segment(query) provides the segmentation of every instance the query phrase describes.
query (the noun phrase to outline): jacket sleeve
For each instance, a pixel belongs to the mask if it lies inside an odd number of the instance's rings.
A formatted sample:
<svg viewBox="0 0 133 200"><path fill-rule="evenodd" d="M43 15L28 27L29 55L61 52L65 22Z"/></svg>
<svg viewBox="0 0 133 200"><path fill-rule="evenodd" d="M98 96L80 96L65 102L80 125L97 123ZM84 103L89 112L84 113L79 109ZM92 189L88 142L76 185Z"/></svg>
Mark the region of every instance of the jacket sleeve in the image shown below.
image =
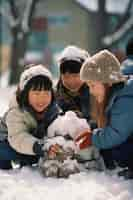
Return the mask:
<svg viewBox="0 0 133 200"><path fill-rule="evenodd" d="M8 140L11 146L18 152L23 154L34 155L35 153L33 151L33 146L36 141L38 141L37 139L28 132L29 131L26 123L24 119L25 119L25 115L18 109L11 109L7 115L6 119L6 123L8 128Z"/></svg>
<svg viewBox="0 0 133 200"><path fill-rule="evenodd" d="M124 96L120 96L113 104L110 113L108 125L105 128L97 129L93 132L92 138L92 142L97 148L102 149L107 149L121 144L127 140L129 136L133 135L133 97Z"/></svg>

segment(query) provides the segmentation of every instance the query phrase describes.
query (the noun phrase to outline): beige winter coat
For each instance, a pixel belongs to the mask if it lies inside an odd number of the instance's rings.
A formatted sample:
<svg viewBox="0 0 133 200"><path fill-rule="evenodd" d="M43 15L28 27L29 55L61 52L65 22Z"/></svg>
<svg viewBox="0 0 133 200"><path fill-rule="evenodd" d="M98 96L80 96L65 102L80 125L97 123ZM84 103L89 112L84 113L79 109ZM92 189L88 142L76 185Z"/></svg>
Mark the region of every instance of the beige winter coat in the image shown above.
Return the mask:
<svg viewBox="0 0 133 200"><path fill-rule="evenodd" d="M8 130L8 140L10 144L17 152L30 155L34 155L33 149L33 145L35 141L38 141L38 139L30 134L30 130L32 130L37 127L37 123L35 119L33 118L29 112L20 110L16 101L16 100L15 96L11 101L9 106L9 110L6 117L6 122Z"/></svg>

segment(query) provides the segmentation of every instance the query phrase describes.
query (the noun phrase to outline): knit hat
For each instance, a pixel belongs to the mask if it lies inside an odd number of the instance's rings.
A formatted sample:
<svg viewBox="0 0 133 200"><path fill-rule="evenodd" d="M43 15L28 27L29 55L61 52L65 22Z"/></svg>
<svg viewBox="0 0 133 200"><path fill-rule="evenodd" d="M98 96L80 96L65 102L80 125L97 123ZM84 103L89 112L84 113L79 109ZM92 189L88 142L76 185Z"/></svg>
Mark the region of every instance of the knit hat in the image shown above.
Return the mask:
<svg viewBox="0 0 133 200"><path fill-rule="evenodd" d="M70 45L71 46L67 46L61 53L58 58L58 61L59 67L61 63L65 61L71 60L79 62L81 62L85 61L88 56L89 56L88 52L76 46Z"/></svg>
<svg viewBox="0 0 133 200"><path fill-rule="evenodd" d="M128 75L126 76L131 75L133 75L133 55L131 59L129 56L129 58L122 62L120 69L120 70L123 75Z"/></svg>
<svg viewBox="0 0 133 200"><path fill-rule="evenodd" d="M88 81L86 80L100 81L104 83L110 83L119 82L123 80L123 77L120 72L120 64L118 60L110 51L106 50L103 50L97 53L93 56L87 59L83 65L82 65L80 73L81 80Z"/></svg>
<svg viewBox="0 0 133 200"><path fill-rule="evenodd" d="M21 73L19 84L19 88L21 91L24 90L25 87L29 81L33 78L37 76L43 76L49 78L49 79L52 83L52 75L50 71L44 66L40 64L41 65L31 65L31 66L26 68L22 74Z"/></svg>

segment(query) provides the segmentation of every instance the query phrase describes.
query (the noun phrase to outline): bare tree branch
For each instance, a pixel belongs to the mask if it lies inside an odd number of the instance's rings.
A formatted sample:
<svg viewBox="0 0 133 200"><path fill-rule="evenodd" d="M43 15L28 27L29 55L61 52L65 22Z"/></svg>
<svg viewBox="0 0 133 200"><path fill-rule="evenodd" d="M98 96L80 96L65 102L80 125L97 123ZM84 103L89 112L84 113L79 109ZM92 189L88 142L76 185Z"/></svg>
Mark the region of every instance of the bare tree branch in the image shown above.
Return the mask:
<svg viewBox="0 0 133 200"><path fill-rule="evenodd" d="M35 1L36 0L27 0L26 8L23 16L22 23L22 29L24 33L25 31L25 33L29 31L29 24L30 18L32 14L33 9L33 5Z"/></svg>
<svg viewBox="0 0 133 200"><path fill-rule="evenodd" d="M126 32L133 28L133 15L130 16L130 17L122 27L114 33L103 38L102 40L104 44L108 46L117 41L125 34L126 34Z"/></svg>
<svg viewBox="0 0 133 200"><path fill-rule="evenodd" d="M0 14L4 17L11 28L15 27L18 23L18 19L15 19L10 10L9 8L9 10L3 7L1 7L0 10ZM8 12L8 16L7 14ZM8 5L9 7L9 4Z"/></svg>
<svg viewBox="0 0 133 200"><path fill-rule="evenodd" d="M128 4L127 8L123 17L121 21L120 21L118 26L117 27L115 32L111 34L106 36L103 38L102 39L103 44L105 44L107 46L113 45L111 44L117 41L129 30L133 27L133 14L130 14L130 10L132 6L133 3L132 0L130 0Z"/></svg>
<svg viewBox="0 0 133 200"><path fill-rule="evenodd" d="M19 17L18 11L16 5L15 6L15 1L13 0L8 0L10 7L10 8L12 15L15 19Z"/></svg>

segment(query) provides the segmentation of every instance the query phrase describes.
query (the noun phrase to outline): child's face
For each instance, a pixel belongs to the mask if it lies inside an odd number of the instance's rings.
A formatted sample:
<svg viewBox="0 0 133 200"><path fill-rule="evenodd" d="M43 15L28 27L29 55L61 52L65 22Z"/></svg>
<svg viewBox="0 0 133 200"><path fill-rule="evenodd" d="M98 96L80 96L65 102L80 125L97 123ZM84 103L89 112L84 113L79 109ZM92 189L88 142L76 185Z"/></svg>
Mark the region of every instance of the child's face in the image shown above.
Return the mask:
<svg viewBox="0 0 133 200"><path fill-rule="evenodd" d="M42 91L36 90L32 90L32 88L29 92L28 97L28 101L29 103L36 112L41 112L45 110L51 102L52 96L52 95L51 91L47 90L40 90Z"/></svg>
<svg viewBox="0 0 133 200"><path fill-rule="evenodd" d="M80 74L78 73L64 73L66 74L62 74L61 77L63 84L65 87L72 91L78 91L82 85L83 83L84 82L80 80Z"/></svg>

